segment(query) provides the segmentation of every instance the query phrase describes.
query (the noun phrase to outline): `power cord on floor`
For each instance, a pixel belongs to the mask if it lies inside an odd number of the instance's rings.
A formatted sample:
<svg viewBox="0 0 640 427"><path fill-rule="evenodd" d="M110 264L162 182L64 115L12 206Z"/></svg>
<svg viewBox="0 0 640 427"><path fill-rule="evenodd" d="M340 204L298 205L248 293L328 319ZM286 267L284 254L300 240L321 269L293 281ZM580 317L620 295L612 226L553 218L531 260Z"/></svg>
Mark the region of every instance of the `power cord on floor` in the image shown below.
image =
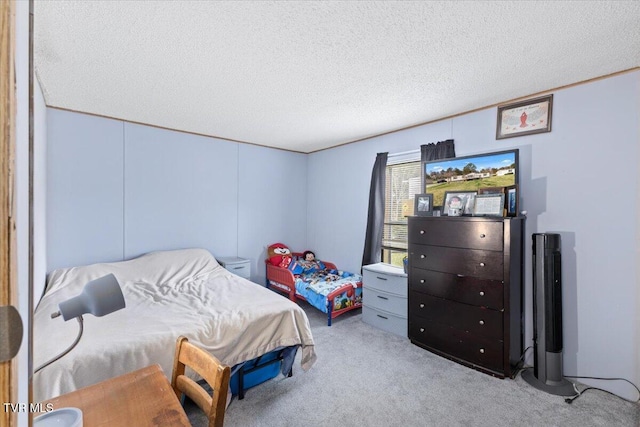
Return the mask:
<svg viewBox="0 0 640 427"><path fill-rule="evenodd" d="M631 403L636 403L640 402L640 389L632 382L624 378L593 377L589 376L565 376L566 378L583 379L608 380L616 380L625 381L632 385L637 390L639 397L635 401L633 400L627 399L610 392L606 390L595 387L587 387L581 391L580 391L574 383L573 385L576 395L565 399L565 403L571 404L585 392L589 390L599 390ZM515 371L510 378L513 379L522 371L531 368L523 365ZM528 346L523 352L516 366L519 366L523 360L528 350L533 348L533 346Z"/></svg>
<svg viewBox="0 0 640 427"><path fill-rule="evenodd" d="M515 378L518 374L519 373L529 367L525 367L524 364L517 369L516 369L514 373L510 376L510 379L515 379ZM519 366L521 362L523 362L525 355L528 350L533 348L533 346L528 346L523 352L520 358L516 364L516 366Z"/></svg>
<svg viewBox="0 0 640 427"><path fill-rule="evenodd" d="M609 380L618 380L625 381L632 385L638 392L639 398L634 401L617 395L613 393L603 389L595 387L587 387L581 391L578 390L574 383L574 388L577 394L570 398L566 398L565 402L569 404L573 403L573 401L580 397L583 393L589 390L598 390L612 395L628 402L632 403L636 403L640 402L640 390L635 384L628 380L624 378L607 378L601 377L579 376L564 376L568 378L581 379Z"/></svg>

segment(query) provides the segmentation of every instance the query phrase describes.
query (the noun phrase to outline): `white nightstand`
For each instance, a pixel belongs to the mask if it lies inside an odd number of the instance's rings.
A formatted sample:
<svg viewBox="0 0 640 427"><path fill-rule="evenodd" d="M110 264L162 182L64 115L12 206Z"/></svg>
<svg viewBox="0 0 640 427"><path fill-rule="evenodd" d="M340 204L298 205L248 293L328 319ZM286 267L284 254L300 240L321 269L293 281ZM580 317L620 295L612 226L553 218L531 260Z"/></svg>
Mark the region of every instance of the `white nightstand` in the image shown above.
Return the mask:
<svg viewBox="0 0 640 427"><path fill-rule="evenodd" d="M401 268L381 263L363 266L363 304L362 317L363 321L381 329L407 338L408 318L408 295L407 276Z"/></svg>
<svg viewBox="0 0 640 427"><path fill-rule="evenodd" d="M250 260L248 259L237 257L220 257L216 258L220 265L229 271L239 276L250 280L251 273Z"/></svg>

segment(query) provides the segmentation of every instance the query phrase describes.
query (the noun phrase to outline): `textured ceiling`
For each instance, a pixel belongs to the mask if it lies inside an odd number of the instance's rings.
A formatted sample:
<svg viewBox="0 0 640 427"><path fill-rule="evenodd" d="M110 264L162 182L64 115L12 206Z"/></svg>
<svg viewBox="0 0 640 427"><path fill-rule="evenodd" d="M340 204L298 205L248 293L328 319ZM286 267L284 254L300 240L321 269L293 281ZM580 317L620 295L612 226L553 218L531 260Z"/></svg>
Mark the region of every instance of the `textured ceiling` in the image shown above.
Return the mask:
<svg viewBox="0 0 640 427"><path fill-rule="evenodd" d="M48 106L306 153L415 125L640 66L640 2L477 1L418 2L376 1L324 2L310 1L216 2L196 1L34 1L35 40L34 47L35 68Z"/></svg>

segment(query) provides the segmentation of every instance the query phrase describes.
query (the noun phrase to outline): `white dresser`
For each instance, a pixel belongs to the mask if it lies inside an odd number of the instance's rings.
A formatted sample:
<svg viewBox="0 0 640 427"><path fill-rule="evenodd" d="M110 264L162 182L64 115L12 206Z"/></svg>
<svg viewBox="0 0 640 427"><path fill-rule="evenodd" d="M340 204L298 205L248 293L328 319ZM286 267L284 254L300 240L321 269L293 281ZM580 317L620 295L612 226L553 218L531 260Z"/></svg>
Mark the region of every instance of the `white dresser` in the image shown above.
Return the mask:
<svg viewBox="0 0 640 427"><path fill-rule="evenodd" d="M362 315L363 321L376 327L407 338L407 327L408 297L407 276L401 268L382 263L363 266L363 304Z"/></svg>
<svg viewBox="0 0 640 427"><path fill-rule="evenodd" d="M250 260L248 259L237 257L220 257L216 258L220 265L229 271L239 276L250 280L251 273Z"/></svg>

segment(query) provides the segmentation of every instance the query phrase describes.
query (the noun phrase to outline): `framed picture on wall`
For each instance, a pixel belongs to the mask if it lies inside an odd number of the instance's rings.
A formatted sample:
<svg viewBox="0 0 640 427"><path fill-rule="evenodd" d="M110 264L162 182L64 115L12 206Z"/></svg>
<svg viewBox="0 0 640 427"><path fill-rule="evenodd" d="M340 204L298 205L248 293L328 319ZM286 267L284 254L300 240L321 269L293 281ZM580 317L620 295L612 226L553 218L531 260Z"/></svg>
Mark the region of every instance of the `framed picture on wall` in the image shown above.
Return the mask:
<svg viewBox="0 0 640 427"><path fill-rule="evenodd" d="M433 194L415 194L415 205L414 212L416 216L433 216Z"/></svg>
<svg viewBox="0 0 640 427"><path fill-rule="evenodd" d="M552 114L553 94L547 96L523 101L498 107L496 133L496 139L501 139L532 134L547 132L551 131Z"/></svg>

